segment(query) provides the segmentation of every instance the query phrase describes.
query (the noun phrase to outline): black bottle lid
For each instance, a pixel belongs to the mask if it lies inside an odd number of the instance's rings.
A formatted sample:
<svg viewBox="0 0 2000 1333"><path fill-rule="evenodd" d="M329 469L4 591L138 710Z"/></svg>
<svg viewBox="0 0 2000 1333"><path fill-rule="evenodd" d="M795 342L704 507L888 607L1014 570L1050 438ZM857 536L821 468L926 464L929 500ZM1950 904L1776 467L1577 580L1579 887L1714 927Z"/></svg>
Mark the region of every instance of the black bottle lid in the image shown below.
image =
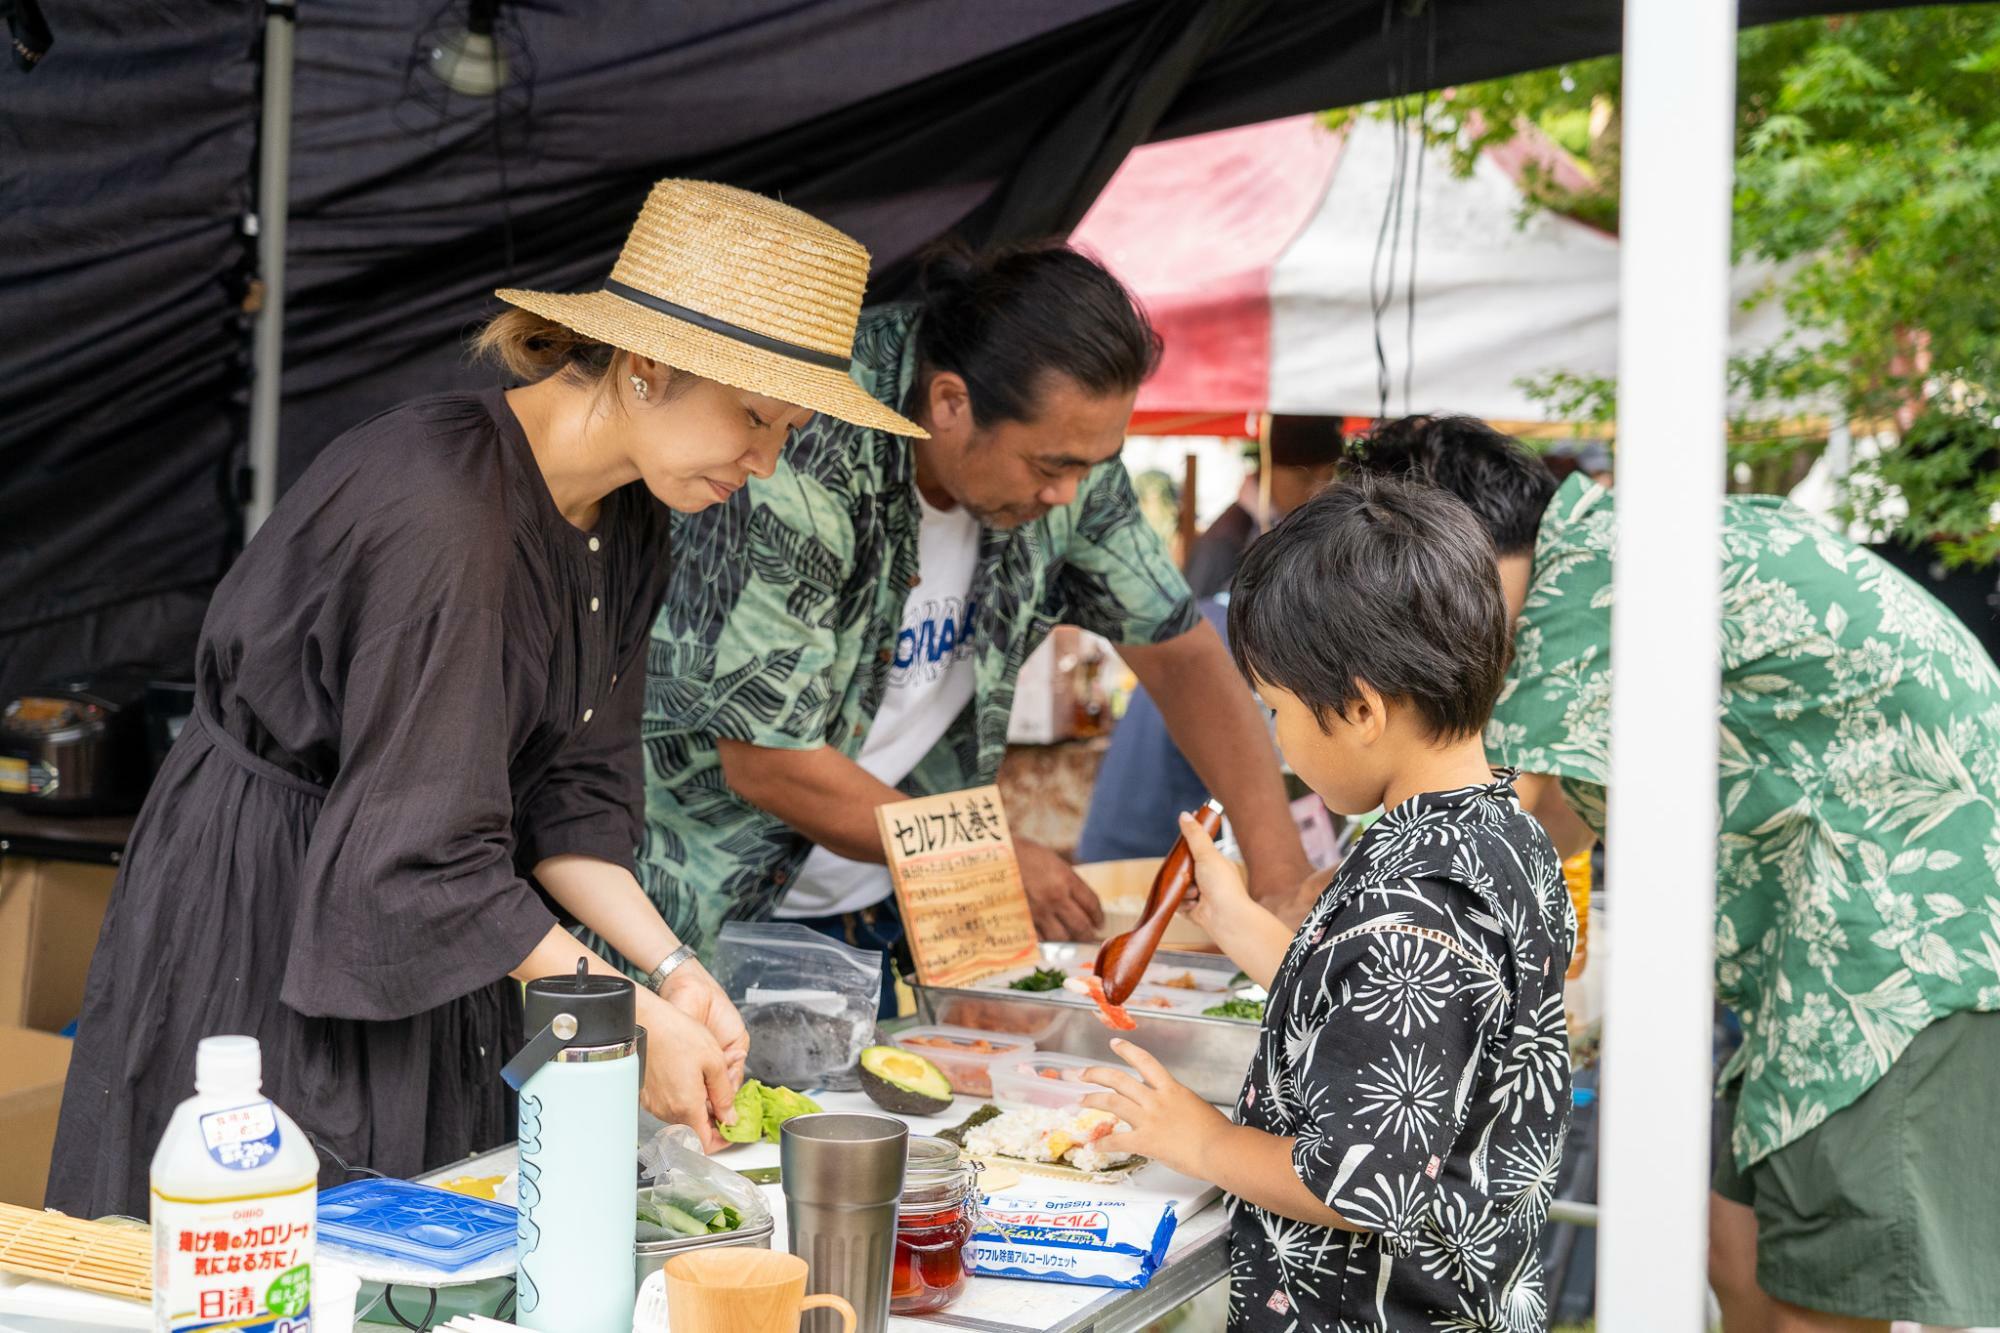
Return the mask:
<svg viewBox="0 0 2000 1333"><path fill-rule="evenodd" d="M609 1046L636 1040L636 988L628 978L588 974L580 960L577 974L543 978L528 982L525 988L525 1029L531 1036L552 1025L560 1014L569 1014L577 1024L573 1036L558 1032L565 1047Z"/></svg>
<svg viewBox="0 0 2000 1333"><path fill-rule="evenodd" d="M502 1080L518 1092L542 1067L569 1049L614 1047L637 1042L642 1064L645 1050L644 1032L636 1026L636 989L630 981L622 977L589 975L585 961L579 960L575 975L540 978L525 986L525 1026L529 1034L527 1044L510 1058L501 1071Z"/></svg>

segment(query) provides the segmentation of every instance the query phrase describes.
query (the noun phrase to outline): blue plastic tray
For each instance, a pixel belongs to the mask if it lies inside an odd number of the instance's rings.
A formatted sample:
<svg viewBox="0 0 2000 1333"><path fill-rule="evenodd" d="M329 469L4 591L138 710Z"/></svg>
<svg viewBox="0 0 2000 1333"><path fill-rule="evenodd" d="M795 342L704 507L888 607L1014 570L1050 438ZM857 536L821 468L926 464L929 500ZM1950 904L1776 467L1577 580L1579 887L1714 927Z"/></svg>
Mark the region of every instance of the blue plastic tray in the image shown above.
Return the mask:
<svg viewBox="0 0 2000 1333"><path fill-rule="evenodd" d="M414 1262L452 1273L477 1263L515 1245L518 1214L512 1207L402 1180L370 1179L351 1182L320 1193L318 1203L320 1238L330 1244L368 1254Z"/></svg>

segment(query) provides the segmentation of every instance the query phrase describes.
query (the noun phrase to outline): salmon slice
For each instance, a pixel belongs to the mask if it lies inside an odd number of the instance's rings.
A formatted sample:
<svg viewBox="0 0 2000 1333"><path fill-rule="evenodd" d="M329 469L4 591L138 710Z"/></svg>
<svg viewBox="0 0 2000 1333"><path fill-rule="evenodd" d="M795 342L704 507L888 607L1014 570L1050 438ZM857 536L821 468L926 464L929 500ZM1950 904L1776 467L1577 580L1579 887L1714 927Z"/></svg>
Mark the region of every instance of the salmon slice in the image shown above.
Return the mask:
<svg viewBox="0 0 2000 1333"><path fill-rule="evenodd" d="M1136 1030L1137 1024L1124 1008L1109 1001L1097 976L1093 975L1086 979L1087 993L1097 1006L1100 1018L1108 1028L1121 1031Z"/></svg>

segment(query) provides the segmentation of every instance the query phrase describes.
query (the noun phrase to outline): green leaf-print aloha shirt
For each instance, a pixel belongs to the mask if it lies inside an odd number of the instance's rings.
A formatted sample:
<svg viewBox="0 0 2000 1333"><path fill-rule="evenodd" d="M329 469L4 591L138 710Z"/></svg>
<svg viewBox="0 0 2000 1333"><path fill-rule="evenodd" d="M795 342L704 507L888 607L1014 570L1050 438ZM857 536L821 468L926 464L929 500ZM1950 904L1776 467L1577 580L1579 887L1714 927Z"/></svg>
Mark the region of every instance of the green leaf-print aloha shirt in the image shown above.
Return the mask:
<svg viewBox="0 0 2000 1333"><path fill-rule="evenodd" d="M1806 1133L1871 1087L1924 1025L1958 1011L2000 1009L2000 672L1954 615L1888 565L1782 499L1734 496L1725 501L1716 960L1718 995L1742 1017L1746 1041L1722 1077L1741 1084L1732 1147L1744 1168ZM1487 736L1494 762L1558 776L1570 801L1601 834L1609 741L1612 496L1579 476L1559 490L1540 524L1529 593L1516 631L1515 660Z"/></svg>
<svg viewBox="0 0 2000 1333"><path fill-rule="evenodd" d="M917 580L920 515L909 442L816 415L789 443L772 479L752 480L727 503L672 520L672 572L650 644L642 734L647 774L646 820L638 862L640 881L682 941L703 949L726 920L766 918L811 848L804 835L737 797L725 784L714 747L719 736L780 750L830 747L857 756L883 697L908 592ZM971 592L975 690L973 700L901 787L916 796L993 782L1003 756L1015 681L1025 659L1057 622L1076 624L1120 643L1154 643L1178 636L1200 621L1192 597L1171 556L1141 516L1123 465L1114 458L1088 474L1075 502L1015 530L984 530ZM915 307L888 305L863 314L852 375L886 404L901 408L915 375Z"/></svg>

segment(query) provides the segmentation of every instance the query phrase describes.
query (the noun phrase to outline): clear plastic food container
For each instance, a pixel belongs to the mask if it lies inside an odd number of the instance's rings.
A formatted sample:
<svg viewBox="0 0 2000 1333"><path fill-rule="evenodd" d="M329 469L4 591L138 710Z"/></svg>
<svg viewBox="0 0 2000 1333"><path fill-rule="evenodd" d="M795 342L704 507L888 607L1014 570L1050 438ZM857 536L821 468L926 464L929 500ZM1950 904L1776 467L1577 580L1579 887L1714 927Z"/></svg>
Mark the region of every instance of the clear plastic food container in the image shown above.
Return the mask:
<svg viewBox="0 0 2000 1333"><path fill-rule="evenodd" d="M1185 993L1226 994L1231 990L1235 973L1233 969L1201 969L1155 962L1149 965L1142 978L1142 984Z"/></svg>
<svg viewBox="0 0 2000 1333"><path fill-rule="evenodd" d="M1061 1054L1038 1052L1025 1057L1002 1060L992 1066L993 1098L1001 1106L1023 1106L1062 1109L1078 1104L1085 1096L1108 1089L1083 1079L1083 1070L1094 1067L1116 1067L1117 1062Z"/></svg>
<svg viewBox="0 0 2000 1333"><path fill-rule="evenodd" d="M1034 1053L1036 1044L1028 1038L947 1025L931 1025L910 1028L891 1037L894 1044L935 1063L948 1079L953 1092L985 1098L993 1095L991 1068L997 1062Z"/></svg>
<svg viewBox="0 0 2000 1333"><path fill-rule="evenodd" d="M1134 1014L1152 1011L1199 1014L1204 1008L1228 998L1228 993L1181 989L1147 984L1136 986L1122 1007Z"/></svg>
<svg viewBox="0 0 2000 1333"><path fill-rule="evenodd" d="M1225 994L1231 990L1235 972L1221 968L1205 968L1155 962L1149 965L1142 974L1141 985L1190 994ZM1075 968L1075 975L1088 976L1094 974L1094 963L1082 963Z"/></svg>

